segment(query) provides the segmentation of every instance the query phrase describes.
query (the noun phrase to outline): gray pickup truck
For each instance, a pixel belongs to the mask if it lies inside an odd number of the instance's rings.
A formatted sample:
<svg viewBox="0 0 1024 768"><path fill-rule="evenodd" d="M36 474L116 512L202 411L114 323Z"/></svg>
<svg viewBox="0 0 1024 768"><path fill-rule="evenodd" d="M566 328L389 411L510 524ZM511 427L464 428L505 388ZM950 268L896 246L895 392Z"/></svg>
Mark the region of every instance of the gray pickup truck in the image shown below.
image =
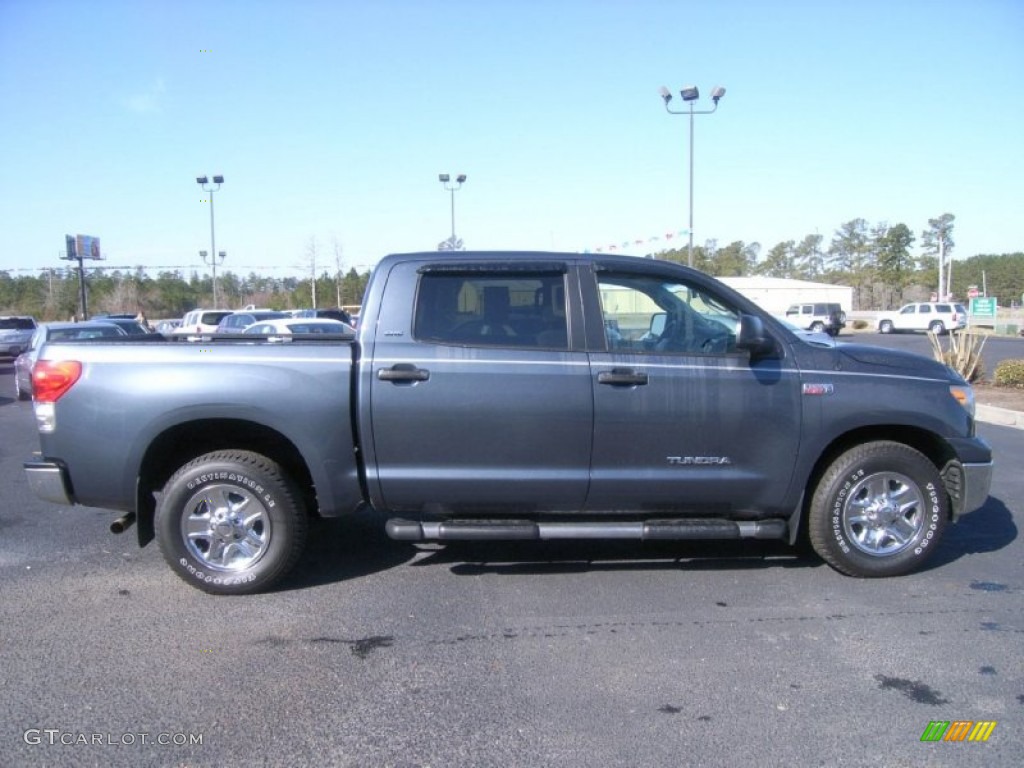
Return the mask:
<svg viewBox="0 0 1024 768"><path fill-rule="evenodd" d="M283 578L301 556L310 517L347 515L369 507L387 515L387 533L396 540L585 539L776 539L809 542L824 561L845 574L864 577L900 575L918 567L934 550L947 524L986 502L993 467L990 447L975 434L973 390L948 367L924 357L864 346L804 340L742 296L705 274L659 260L557 253L430 252L387 256L375 269L366 291L357 338L319 337L274 344L268 339L47 344L32 374L41 451L24 464L31 487L43 500L121 511L111 530L120 531L137 521L140 545L156 539L167 562L184 581L213 594L263 591Z"/></svg>

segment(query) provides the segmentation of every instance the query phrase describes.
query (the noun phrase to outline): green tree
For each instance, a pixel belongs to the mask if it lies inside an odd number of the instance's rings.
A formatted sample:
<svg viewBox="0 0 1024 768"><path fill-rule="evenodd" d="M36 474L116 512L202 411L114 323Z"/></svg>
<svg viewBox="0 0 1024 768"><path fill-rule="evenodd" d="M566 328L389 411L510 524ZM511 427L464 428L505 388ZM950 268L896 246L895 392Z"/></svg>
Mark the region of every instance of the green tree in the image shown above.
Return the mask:
<svg viewBox="0 0 1024 768"><path fill-rule="evenodd" d="M806 235L801 242L795 246L793 254L795 271L796 275L802 279L817 280L825 274L825 261L822 249L823 238L820 234Z"/></svg>
<svg viewBox="0 0 1024 768"><path fill-rule="evenodd" d="M777 244L769 251L765 259L756 266L754 272L759 275L778 278L793 278L795 271L795 243L792 239Z"/></svg>
<svg viewBox="0 0 1024 768"><path fill-rule="evenodd" d="M914 278L914 260L910 253L915 237L907 225L900 223L886 229L877 239L876 244L878 277L882 282L888 307L902 304L904 291Z"/></svg>
<svg viewBox="0 0 1024 768"><path fill-rule="evenodd" d="M835 232L828 251L829 278L831 282L847 282L854 287L857 297L857 309L861 307L863 290L870 278L870 246L867 221L858 217L845 223Z"/></svg>

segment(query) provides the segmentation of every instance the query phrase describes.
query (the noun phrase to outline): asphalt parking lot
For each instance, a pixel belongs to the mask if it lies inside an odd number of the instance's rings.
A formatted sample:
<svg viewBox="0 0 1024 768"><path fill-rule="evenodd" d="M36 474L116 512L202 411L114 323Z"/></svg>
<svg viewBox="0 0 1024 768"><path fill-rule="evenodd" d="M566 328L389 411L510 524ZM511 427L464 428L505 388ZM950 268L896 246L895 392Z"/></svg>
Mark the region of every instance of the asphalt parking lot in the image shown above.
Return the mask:
<svg viewBox="0 0 1024 768"><path fill-rule="evenodd" d="M241 598L215 598L189 588L171 573L154 547L138 550L133 531L117 538L106 530L115 515L98 509L56 507L30 496L20 462L35 445L31 405L13 401L9 365L0 365L0 631L5 683L0 689L0 760L3 765L192 766L676 766L680 765L961 766L1019 765L1024 759L1024 577L1019 529L1024 522L1024 432L983 423L978 429L993 446L998 463L989 503L950 528L926 570L903 578L873 581L844 578L814 558L771 542L656 546L586 542L412 546L387 540L374 516L319 525L301 567L280 591ZM995 723L986 742L926 742L921 737L936 720Z"/></svg>

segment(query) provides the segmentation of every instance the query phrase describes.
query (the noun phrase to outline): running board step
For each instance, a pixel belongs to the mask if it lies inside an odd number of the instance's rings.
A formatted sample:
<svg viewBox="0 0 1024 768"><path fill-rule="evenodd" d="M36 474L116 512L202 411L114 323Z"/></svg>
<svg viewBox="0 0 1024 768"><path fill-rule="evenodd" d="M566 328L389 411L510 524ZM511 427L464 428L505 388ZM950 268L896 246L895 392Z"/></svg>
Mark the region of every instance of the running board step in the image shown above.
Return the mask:
<svg viewBox="0 0 1024 768"><path fill-rule="evenodd" d="M777 519L761 521L728 521L709 519L662 520L627 522L537 522L526 520L483 521L473 520L451 520L440 522L422 522L391 518L386 524L387 535L392 539L404 541L449 540L528 540L593 539L673 540L770 539L784 539L787 534L787 521Z"/></svg>

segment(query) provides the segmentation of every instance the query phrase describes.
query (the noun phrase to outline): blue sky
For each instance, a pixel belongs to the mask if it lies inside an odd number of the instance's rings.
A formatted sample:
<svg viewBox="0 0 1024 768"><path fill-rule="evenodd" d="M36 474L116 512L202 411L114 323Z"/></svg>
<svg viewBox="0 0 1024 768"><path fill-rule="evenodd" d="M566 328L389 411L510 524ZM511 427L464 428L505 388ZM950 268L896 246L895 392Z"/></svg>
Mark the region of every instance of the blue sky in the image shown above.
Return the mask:
<svg viewBox="0 0 1024 768"><path fill-rule="evenodd" d="M1020 0L819 2L732 0L710 2L523 0L204 1L0 0L0 218L6 247L0 251L0 268L16 275L60 265L65 233L99 236L109 265L203 269L197 252L210 248L210 205L194 177L222 173L226 182L215 198L217 249L228 252L222 270L298 274L308 270L308 242L315 237L322 268L333 271L335 242L345 267L367 268L388 252L433 249L450 234L450 198L436 178L440 172L469 175L455 199L457 233L469 248L649 251L680 243L687 225L688 118L666 115L657 88L699 85L704 109L712 86L728 88L717 113L695 119L695 242L760 241L763 254L779 242L819 232L827 242L845 220L907 224L918 236L930 217L954 213L956 257L1024 250L1024 3Z"/></svg>

